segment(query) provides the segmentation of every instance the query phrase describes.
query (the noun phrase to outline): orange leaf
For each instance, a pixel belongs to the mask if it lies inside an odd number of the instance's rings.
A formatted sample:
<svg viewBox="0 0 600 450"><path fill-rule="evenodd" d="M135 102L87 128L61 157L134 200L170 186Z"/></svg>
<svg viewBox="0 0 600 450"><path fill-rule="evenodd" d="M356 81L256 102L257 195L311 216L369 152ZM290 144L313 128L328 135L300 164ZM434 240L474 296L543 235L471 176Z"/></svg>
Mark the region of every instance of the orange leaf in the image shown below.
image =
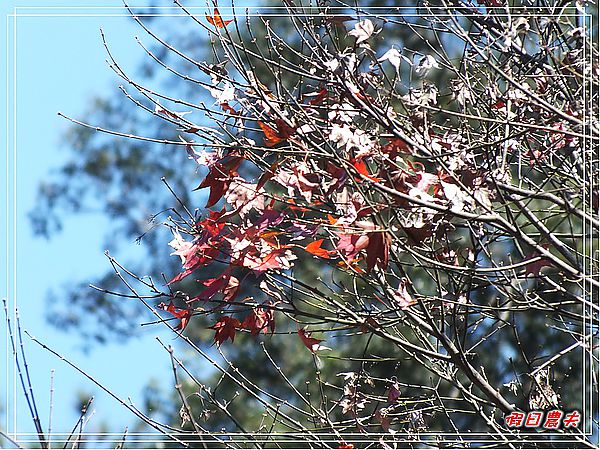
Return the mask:
<svg viewBox="0 0 600 450"><path fill-rule="evenodd" d="M295 128L289 126L284 121L280 119L276 119L275 122L277 126L277 130L266 124L260 121L256 121L264 133L265 135L264 142L267 147L273 147L278 144L286 140L290 137L295 133Z"/></svg>
<svg viewBox="0 0 600 450"><path fill-rule="evenodd" d="M264 142L267 147L272 147L276 145L284 140L283 138L279 136L276 130L260 121L257 122L265 135Z"/></svg>
<svg viewBox="0 0 600 450"><path fill-rule="evenodd" d="M285 202L289 209L294 211L298 211L302 213L309 212L310 210L311 209L301 206L297 206L296 201L295 203L294 199L290 199L286 201Z"/></svg>
<svg viewBox="0 0 600 450"><path fill-rule="evenodd" d="M305 248L306 251L316 256L323 258L329 258L329 251L325 250L326 249L321 248L322 242L323 244L324 239L319 239L319 240L309 243Z"/></svg>
<svg viewBox="0 0 600 450"><path fill-rule="evenodd" d="M222 102L224 103L220 103L220 105L223 110L224 111L233 115L237 115L237 111L226 102Z"/></svg>
<svg viewBox="0 0 600 450"><path fill-rule="evenodd" d="M260 237L265 240L278 236L285 233L279 231L269 231L258 234Z"/></svg>
<svg viewBox="0 0 600 450"><path fill-rule="evenodd" d="M377 182L381 181L381 179L373 176L369 173L368 168L364 160L362 160L352 159L351 162L353 166L357 171L358 173L375 182ZM362 180L359 178L357 178L357 182L358 181Z"/></svg>
<svg viewBox="0 0 600 450"><path fill-rule="evenodd" d="M213 16L206 15L207 21L211 24L218 28L222 28L226 27L229 23L233 22L233 19L227 20L223 20L218 10L219 9L215 7L214 9Z"/></svg>
<svg viewBox="0 0 600 450"><path fill-rule="evenodd" d="M344 269L351 270L357 273L364 273L364 270L358 266L358 262L360 261L360 257L351 261L342 260L338 262L338 266L339 266Z"/></svg>

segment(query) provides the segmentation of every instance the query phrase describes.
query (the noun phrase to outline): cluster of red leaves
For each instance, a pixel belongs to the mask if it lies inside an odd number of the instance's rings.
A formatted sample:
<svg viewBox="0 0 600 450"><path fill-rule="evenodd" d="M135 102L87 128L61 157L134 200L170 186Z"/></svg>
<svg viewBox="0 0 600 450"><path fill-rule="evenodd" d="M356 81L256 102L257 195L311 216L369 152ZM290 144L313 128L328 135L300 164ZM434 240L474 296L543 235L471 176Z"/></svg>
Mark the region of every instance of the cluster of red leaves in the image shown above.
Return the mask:
<svg viewBox="0 0 600 450"><path fill-rule="evenodd" d="M367 221L337 224L338 220L329 215L328 224L336 228L332 251L324 249L325 238L310 241L304 246L291 243L291 239L311 239L322 228L318 222L313 226L308 225L301 219L310 208L296 207L292 198L289 202L272 203L268 206L255 206L256 212L246 217L243 225L229 221L237 211L228 211L226 207L216 211L210 211L207 217L198 221L191 233L195 239L176 243L176 254L182 257L183 271L171 279L168 284L178 283L197 270L215 263L227 263L228 267L218 276L200 281L204 288L188 302L211 301L220 295L222 303L235 301L240 285L240 278L233 273L241 270L249 271L257 277L268 271L287 270L295 258L294 249L299 247L316 256L325 259L341 258L347 265L355 265L360 259L359 253L365 252L367 273L377 266L385 268L388 264L391 239L388 233ZM262 186L252 185L253 193L243 196L230 194L239 185L248 190L248 184L240 180L237 170L245 159L238 154L234 152L226 156L208 163L208 172L197 189L210 189L206 208L212 208L225 198L234 197L242 203L253 201L257 197ZM221 317L213 327L217 335L214 342L221 343L233 337L236 329L245 329L255 336L269 328L273 333L275 325L272 311L263 307L253 310L239 325L236 321L228 322ZM320 201L313 198L320 187L318 178L301 166L297 165L283 176L280 170L278 181L292 191L299 192L303 200L310 200L309 206L317 205ZM334 187L340 188L348 177L344 170L330 163L328 168ZM356 218L366 216L371 210L364 208L356 213ZM189 323L189 318L183 323L181 330Z"/></svg>
<svg viewBox="0 0 600 450"><path fill-rule="evenodd" d="M303 248L309 253L320 258L329 259L337 255L341 255L345 263L349 266L358 260L358 254L364 250L366 254L366 272L369 273L376 265L384 269L387 267L389 260L389 252L392 240L390 234L381 230L367 233L360 232L356 233L348 232L341 232L337 233L338 241L335 250L327 250L322 247L325 239L319 239L308 244Z"/></svg>
<svg viewBox="0 0 600 450"><path fill-rule="evenodd" d="M252 308L251 312L248 314L242 322L233 317L227 316L221 316L210 329L215 330L214 341L215 344L220 345L224 342L229 339L234 342L237 330L247 330L252 336L256 336L261 333L275 332L275 320L272 305L265 305Z"/></svg>
<svg viewBox="0 0 600 450"><path fill-rule="evenodd" d="M197 189L210 189L206 208L212 208L224 200L235 203L233 212L225 206L197 222L190 233L195 237L175 253L182 257L184 270L170 280L169 284L181 281L193 272L215 262L227 264L227 268L214 278L200 281L204 289L189 302L212 301L220 296L220 301L225 303L235 301L242 278L236 272L251 272L256 278L269 271L287 270L297 257L295 249L301 248L308 253L325 261L337 260L340 267L357 272L370 272L376 267L387 269L392 238L388 231L374 223L371 217L378 213L380 208L365 205L361 197L352 197L343 210L331 211L324 219L314 218L314 210L319 206L331 204L329 197L348 188L353 179L347 170L327 160L325 175L312 172L307 165L296 163L282 167L280 163L273 164L264 173L258 185L249 184L239 177L238 169L247 160L234 148L229 154L220 158L207 159L208 172ZM370 181L383 183L401 192L441 199L448 196L443 186L454 181L446 174L427 172L421 164L407 162L407 169L391 171L392 176L374 177L370 175L364 158L349 159L349 165ZM240 323L238 319L227 321L223 315L214 325L215 342L219 344L235 336L236 330L243 329L255 336L269 329L273 332L275 327L273 312L267 308L255 308ZM275 120L277 130L259 121L265 135L265 144L268 148L282 143L293 135L296 130L284 122ZM267 182L275 183L288 189L289 199L273 199L269 205L257 200ZM395 139L382 146L390 155L409 154L411 149L401 140ZM422 226L418 228L405 227L408 238L420 241L431 235L431 227ZM298 334L308 348L312 349L319 341L309 337L301 330ZM240 215L246 205L255 212L245 215L240 223L231 220L235 214ZM402 307L414 304L411 299L399 298ZM457 182L467 182L472 173L465 173ZM399 206L409 209L413 206L402 202ZM293 242L298 240L307 240L303 246ZM305 220L305 214L312 214L311 220ZM181 330L189 321L189 317L182 323ZM298 201L303 201L307 206L299 206ZM321 233L328 235L314 239ZM364 271L360 266L364 260Z"/></svg>
<svg viewBox="0 0 600 450"><path fill-rule="evenodd" d="M337 269L369 275L377 269L386 270L389 264L393 237L383 218L396 208L402 208L409 215L417 212L420 219L398 223L398 229L404 230L409 243L418 244L440 232L442 212L414 204L409 198L454 208L462 208L465 201L463 188L481 188L483 176L467 165L449 174L415 161L413 148L401 138L377 138L343 117L345 104L359 109L375 100L367 94L334 93L322 85L302 96L304 114L315 116L313 123L301 124L299 118L287 113L281 115L264 101L258 118L255 109L245 109L244 102L238 101L239 111L220 103L226 114L240 114L254 119L263 135L263 147L244 148L237 144L193 159L207 167L207 173L196 189L208 189L206 206L211 212L185 232L193 238L185 242L180 237L174 241L175 253L182 258L182 271L170 280L169 284L180 282L200 268L218 276L199 281L200 291L187 302L190 307L196 302L216 303L233 312L222 314L212 327L217 345L234 338L237 331L243 330L254 336L275 330L274 312L269 302L252 308L244 314L236 310L246 300L236 301L242 281L259 280L267 273L276 274L290 269L298 257L308 254ZM337 151L335 158L313 156L308 150L315 128L324 125L320 138ZM361 188L367 182L407 195L387 198L379 203ZM394 299L402 310L416 303L402 285ZM265 86L256 80L256 86L248 89L254 98L275 98ZM315 352L321 342L300 329L298 335L306 347ZM256 182L243 179L243 168L253 164L260 171ZM454 153L454 143L444 137L431 134L431 141ZM340 108L340 118L321 119L323 105ZM213 16L205 16L212 25L222 28L232 21L223 20L215 7ZM188 316L181 319L180 330L190 322ZM193 144L188 144L188 153L194 156ZM185 314L181 311L165 309L172 314ZM289 148L295 151L289 153L277 151ZM265 95L255 95L260 89Z"/></svg>

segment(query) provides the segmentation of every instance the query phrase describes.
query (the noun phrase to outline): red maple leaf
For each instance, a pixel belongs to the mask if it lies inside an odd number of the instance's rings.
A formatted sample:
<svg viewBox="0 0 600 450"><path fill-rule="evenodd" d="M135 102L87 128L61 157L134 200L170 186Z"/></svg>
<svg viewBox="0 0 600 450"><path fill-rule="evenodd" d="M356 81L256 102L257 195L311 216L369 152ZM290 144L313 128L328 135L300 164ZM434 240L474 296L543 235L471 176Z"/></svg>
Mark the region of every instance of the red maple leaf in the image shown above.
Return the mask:
<svg viewBox="0 0 600 450"><path fill-rule="evenodd" d="M531 274L535 277L540 277L540 272L543 267L550 267L554 265L551 260L541 256L539 252L533 252L527 259L527 261L532 260L525 266L526 268L524 276L527 277Z"/></svg>
<svg viewBox="0 0 600 450"><path fill-rule="evenodd" d="M226 157L215 163L211 166L208 173L202 182L195 190L209 187L210 191L209 198L204 208L210 208L216 204L227 190L231 179L235 174L237 169L243 160L242 157L237 156L235 157Z"/></svg>
<svg viewBox="0 0 600 450"><path fill-rule="evenodd" d="M202 281L201 281L207 288L194 298L194 300L202 300L209 301L219 292L223 293L223 301L230 301L234 299L237 294L239 286L239 280L230 274L230 269L228 269L218 277Z"/></svg>
<svg viewBox="0 0 600 450"><path fill-rule="evenodd" d="M305 346L312 352L314 353L316 351L320 348L320 343L324 341L323 340L310 337L310 335L303 329L299 329L297 333Z"/></svg>
<svg viewBox="0 0 600 450"><path fill-rule="evenodd" d="M285 218L285 213L272 209L265 209L262 213L254 223L253 227L255 227L257 232L261 233L265 231L267 228L276 226L280 224Z"/></svg>
<svg viewBox="0 0 600 450"><path fill-rule="evenodd" d="M381 151L387 154L390 159L394 160L397 156L401 154L405 154L412 155L413 153L412 148L403 140L399 138L395 138L390 140L387 144L381 147Z"/></svg>
<svg viewBox="0 0 600 450"><path fill-rule="evenodd" d="M328 92L326 88L322 88L321 90L316 93L315 97L308 102L312 106L321 104L322 103L328 98Z"/></svg>
<svg viewBox="0 0 600 450"><path fill-rule="evenodd" d="M282 257L285 252L287 247L273 250L265 256L254 260L248 259L245 260L244 265L249 268L256 272L261 273L268 270L273 269L278 269L282 267L281 261L277 257Z"/></svg>
<svg viewBox="0 0 600 450"><path fill-rule="evenodd" d="M221 275L221 276L214 278L202 281L202 283L207 287L199 295L194 298L194 300L203 300L208 301L224 288L227 280L227 276Z"/></svg>
<svg viewBox="0 0 600 450"><path fill-rule="evenodd" d="M241 326L243 328L250 331L253 336L257 336L261 332L266 334L270 330L273 334L275 330L275 324L273 311L269 308L263 307L255 307L252 311L244 320Z"/></svg>
<svg viewBox="0 0 600 450"><path fill-rule="evenodd" d="M213 16L206 15L207 21L218 28L222 28L226 27L229 23L233 22L233 19L227 20L223 20L218 10L219 9L215 7L213 12Z"/></svg>
<svg viewBox="0 0 600 450"><path fill-rule="evenodd" d="M166 284L170 285L183 279L199 268L208 265L213 262L215 258L219 255L219 250L217 246L212 243L204 243L200 241L194 245L193 250L190 254L185 264L184 268L185 270L177 275Z"/></svg>
<svg viewBox="0 0 600 450"><path fill-rule="evenodd" d="M195 269L196 268L190 268L192 269L187 269L182 272L178 274L169 281L168 280L167 285L170 285L179 281L180 281L192 273Z"/></svg>
<svg viewBox="0 0 600 450"><path fill-rule="evenodd" d="M270 239L268 235L275 236L281 233L277 231L259 234L260 239L248 244L248 239L253 236L246 234L239 236L239 240L232 241L231 254L232 257L231 264L248 268L259 274L271 269L291 268L291 262L297 257L290 251L291 245L280 245L276 239Z"/></svg>
<svg viewBox="0 0 600 450"><path fill-rule="evenodd" d="M161 302L157 307L164 310L168 312L180 320L179 324L174 328L177 331L183 331L187 326L192 315L192 310L186 309L177 309L174 304L171 300L168 306Z"/></svg>
<svg viewBox="0 0 600 450"><path fill-rule="evenodd" d="M391 236L387 233L383 232L374 232L368 234L368 245L366 249L367 257L366 256L367 268L367 273L369 272L377 265L383 269L387 267L389 259L389 252L392 240Z"/></svg>
<svg viewBox="0 0 600 450"><path fill-rule="evenodd" d="M226 316L221 316L213 326L208 328L215 330L214 343L220 345L229 338L233 343L234 342L236 330L241 325L239 320L232 317Z"/></svg>
<svg viewBox="0 0 600 450"><path fill-rule="evenodd" d="M225 227L225 221L224 217L228 211L224 208L220 211L209 211L209 215L204 219L196 221L195 227L200 234L200 241L206 242L209 238L213 238L218 236Z"/></svg>

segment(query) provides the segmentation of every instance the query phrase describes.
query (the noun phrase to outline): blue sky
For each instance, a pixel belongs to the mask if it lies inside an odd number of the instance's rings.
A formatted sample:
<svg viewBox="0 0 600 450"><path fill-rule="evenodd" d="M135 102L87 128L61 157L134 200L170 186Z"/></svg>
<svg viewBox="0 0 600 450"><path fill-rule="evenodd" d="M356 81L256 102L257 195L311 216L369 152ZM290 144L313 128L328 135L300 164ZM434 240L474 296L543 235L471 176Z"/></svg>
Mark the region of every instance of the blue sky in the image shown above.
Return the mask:
<svg viewBox="0 0 600 450"><path fill-rule="evenodd" d="M49 9L50 6L81 6L82 0L46 1L44 9L18 9L16 35L11 24L9 44L16 37L16 117L11 109L8 114L8 151L1 160L3 175L9 169L8 183L1 183L2 199L9 197L7 221L0 220L1 249L3 256L0 265L7 276L0 279L1 295L18 304L23 328L80 366L125 400L128 396L141 407L143 385L153 377L167 390L173 384L169 359L155 339L158 334L168 344L173 338L157 327L140 328L139 337L124 345L113 344L94 348L87 354L82 351L76 335L62 333L46 324L44 302L49 289L57 290L71 279L79 281L104 272L108 265L103 253L102 241L105 234L106 219L100 216L67 217L62 233L49 241L33 236L26 214L33 208L37 184L54 168L58 168L68 155L60 140L69 123L57 116L57 111L76 117L86 110L91 99L120 83L107 65L99 31L101 26L110 40L120 45L114 50L123 66L134 69L143 56L133 37L141 32L127 17L106 17L107 14L125 14L124 10ZM49 411L50 370L55 369L55 388L52 427L55 432L70 431L78 416L75 410L77 392L85 392L96 396L90 431L105 423L110 431L121 432L124 425L131 425L135 420L125 409L72 369L25 338L32 379L43 426L47 428ZM23 432L33 431L21 392L17 390L17 412L15 421L12 389L0 389L0 403L4 409L0 429ZM2 89L3 105L13 94L12 73L1 72L2 82L9 90ZM9 0L2 2L3 17L11 13L13 7L24 7L35 3ZM13 159L13 117L16 118L16 172ZM7 385L7 370L0 370L0 387ZM6 33L1 33L3 61L6 57ZM6 124L6 108L2 108L2 124ZM16 266L11 258L16 242ZM102 1L106 5L120 6L118 2ZM12 68L13 47L8 50ZM11 210L16 200L16 216ZM131 241L131 252L136 245Z"/></svg>

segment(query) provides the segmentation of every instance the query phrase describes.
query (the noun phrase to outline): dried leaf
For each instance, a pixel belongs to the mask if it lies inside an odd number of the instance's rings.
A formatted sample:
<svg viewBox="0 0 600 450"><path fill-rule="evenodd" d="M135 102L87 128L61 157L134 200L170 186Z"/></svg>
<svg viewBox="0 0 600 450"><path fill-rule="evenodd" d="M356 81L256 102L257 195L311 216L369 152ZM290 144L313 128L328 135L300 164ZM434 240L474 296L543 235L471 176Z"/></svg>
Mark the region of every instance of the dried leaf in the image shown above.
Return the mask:
<svg viewBox="0 0 600 450"><path fill-rule="evenodd" d="M219 9L215 7L213 12L213 16L206 15L207 21L218 28L224 28L230 23L234 21L234 19L227 20L223 20L218 10Z"/></svg>
<svg viewBox="0 0 600 450"><path fill-rule="evenodd" d="M374 25L372 21L368 19L361 21L356 24L353 30L349 31L348 34L356 38L356 44L360 44L370 38L374 32Z"/></svg>

